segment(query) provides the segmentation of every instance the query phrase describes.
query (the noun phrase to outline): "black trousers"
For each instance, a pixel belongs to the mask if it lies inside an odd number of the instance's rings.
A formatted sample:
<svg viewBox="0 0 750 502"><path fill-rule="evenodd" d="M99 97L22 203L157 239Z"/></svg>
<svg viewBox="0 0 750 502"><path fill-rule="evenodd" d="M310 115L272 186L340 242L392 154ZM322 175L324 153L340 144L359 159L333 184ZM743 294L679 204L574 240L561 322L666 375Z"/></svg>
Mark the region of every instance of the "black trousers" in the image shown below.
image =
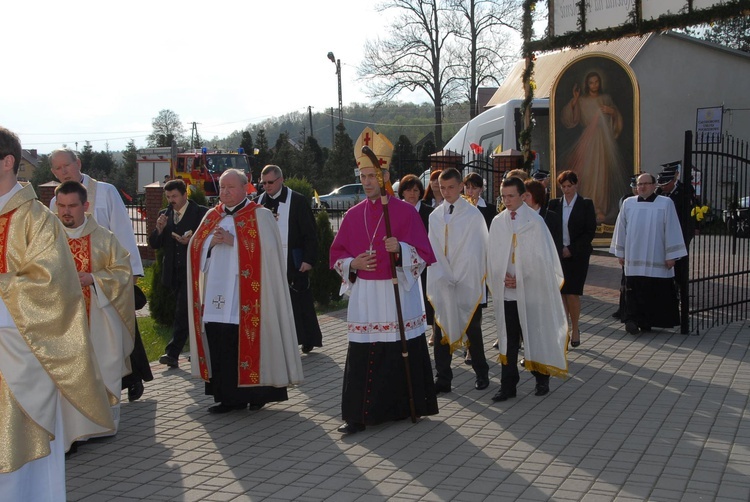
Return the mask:
<svg viewBox="0 0 750 502"><path fill-rule="evenodd" d="M469 353L471 357L473 370L478 378L487 379L488 375L489 369L484 350L481 326L482 312L482 308L477 308L470 322L466 333L469 344ZM436 324L434 327L435 336L433 345L436 371L436 380L438 384L451 385L453 375L451 367L452 356L449 345L440 343L443 335L442 331Z"/></svg>
<svg viewBox="0 0 750 502"><path fill-rule="evenodd" d="M177 359L182 352L189 335L188 305L187 294L187 279L185 275L178 279L178 283L176 288L175 309L174 319L172 329L172 337L166 348L165 352L167 355Z"/></svg>
<svg viewBox="0 0 750 502"><path fill-rule="evenodd" d="M238 387L239 326L235 324L215 323L206 323L206 332L210 355L212 374L210 381L205 384L205 393L214 397L215 402L231 405L251 404L256 405L261 405L271 402L287 401L288 397L286 387L257 386L253 387Z"/></svg>
<svg viewBox="0 0 750 502"><path fill-rule="evenodd" d="M504 307L507 338L507 364L502 365L501 374L501 388L508 391L514 391L519 383L520 379L518 368L518 356L522 334L517 305L517 301L504 301ZM535 376L537 385L549 385L549 376L535 371L530 372Z"/></svg>

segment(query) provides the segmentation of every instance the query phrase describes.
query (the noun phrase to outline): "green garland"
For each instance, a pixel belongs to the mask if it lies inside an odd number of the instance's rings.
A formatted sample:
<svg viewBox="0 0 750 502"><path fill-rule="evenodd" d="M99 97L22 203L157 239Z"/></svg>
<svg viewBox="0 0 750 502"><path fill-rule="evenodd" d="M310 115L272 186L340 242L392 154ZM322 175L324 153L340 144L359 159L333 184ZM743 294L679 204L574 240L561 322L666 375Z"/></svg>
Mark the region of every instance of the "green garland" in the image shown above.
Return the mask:
<svg viewBox="0 0 750 502"><path fill-rule="evenodd" d="M532 14L536 7L536 0L524 0L523 7L523 13L522 34L524 42L522 51L522 55L526 63L522 78L523 87L525 91L525 97L521 107L521 112L524 122L524 128L519 135L519 144L524 157L524 170L530 172L533 165L533 157L531 149L531 135L533 130L534 124L532 113L532 102L536 85L533 79L534 66L536 57L530 47L533 35Z"/></svg>
<svg viewBox="0 0 750 502"><path fill-rule="evenodd" d="M580 13L577 23L579 31L574 33L532 41L533 34L532 15L536 7L536 0L524 0L523 7L522 35L523 41L522 56L526 63L522 78L525 97L521 107L521 112L525 128L520 132L518 140L524 157L524 170L530 172L533 166L534 156L531 146L531 137L534 126L534 121L531 108L536 86L533 76L536 57L534 53L556 50L568 47L574 48L584 46L594 42L609 41L629 36L711 23L718 20L741 17L750 15L750 0L730 0L726 3L697 11L693 10L693 0L688 0L688 12L683 14L663 15L657 19L642 20L642 0L636 0L629 16L629 21L620 26L594 31L586 31L586 0L579 0L575 3Z"/></svg>
<svg viewBox="0 0 750 502"><path fill-rule="evenodd" d="M683 14L663 15L656 19L642 20L642 9L640 1L636 1L629 16L630 20L622 25L605 29L590 31L586 31L585 18L585 0L579 0L576 4L581 14L577 23L579 31L536 41L524 38L525 51L534 52L542 52L560 49L567 47L580 47L595 42L609 41L633 35L642 35L647 33L711 23L718 20L741 17L750 15L750 0L735 0L706 9L693 10L692 1L689 1L688 12ZM524 21L529 13L526 4L536 2L524 2Z"/></svg>

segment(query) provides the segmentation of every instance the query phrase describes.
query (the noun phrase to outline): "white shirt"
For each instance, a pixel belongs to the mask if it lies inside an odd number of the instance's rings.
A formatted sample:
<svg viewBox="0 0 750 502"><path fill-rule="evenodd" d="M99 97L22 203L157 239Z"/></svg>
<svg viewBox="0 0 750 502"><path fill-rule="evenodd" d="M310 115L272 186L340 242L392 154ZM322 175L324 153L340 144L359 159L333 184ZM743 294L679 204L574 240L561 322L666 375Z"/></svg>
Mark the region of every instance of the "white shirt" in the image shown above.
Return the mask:
<svg viewBox="0 0 750 502"><path fill-rule="evenodd" d="M574 205L578 197L577 192L568 204L564 195L562 198L562 208L563 212L562 216L563 238L563 246L570 246L570 235L568 227L568 223L571 212Z"/></svg>

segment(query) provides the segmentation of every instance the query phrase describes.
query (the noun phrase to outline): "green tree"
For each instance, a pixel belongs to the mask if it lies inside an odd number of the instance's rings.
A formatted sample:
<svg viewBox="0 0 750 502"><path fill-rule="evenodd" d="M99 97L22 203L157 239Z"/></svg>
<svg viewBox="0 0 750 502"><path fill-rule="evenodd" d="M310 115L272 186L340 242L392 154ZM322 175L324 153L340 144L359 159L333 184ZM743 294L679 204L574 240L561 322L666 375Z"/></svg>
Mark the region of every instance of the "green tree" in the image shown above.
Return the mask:
<svg viewBox="0 0 750 502"><path fill-rule="evenodd" d="M30 182L39 195L39 186L50 181L55 181L55 178L51 171L51 167L49 161L49 157L46 153L40 156L37 168L35 169L30 181Z"/></svg>
<svg viewBox="0 0 750 502"><path fill-rule="evenodd" d="M338 292L340 288L341 280L337 273L329 268L329 251L333 241L334 235L328 214L325 210L320 210L316 217L316 228L318 244L318 261L310 272L310 279L312 287L312 292L314 300L320 305L324 306L329 305L331 301L339 298Z"/></svg>
<svg viewBox="0 0 750 502"><path fill-rule="evenodd" d="M79 156L81 163L81 172L89 174L91 171L94 155L93 147L91 145L89 141L86 141L83 149L79 152Z"/></svg>
<svg viewBox="0 0 750 502"><path fill-rule="evenodd" d="M406 135L400 135L394 147L391 165L392 170L395 170L396 178L400 179L402 177L407 174L418 174L419 172L416 166L416 160L412 143ZM396 179L393 180L395 183Z"/></svg>
<svg viewBox="0 0 750 502"><path fill-rule="evenodd" d="M115 163L110 152L100 151L93 154L90 167L88 171L91 177L104 181L110 181L115 167Z"/></svg>
<svg viewBox="0 0 750 502"><path fill-rule="evenodd" d="M240 144L239 146L244 149L245 153L252 156L254 151L254 147L252 135L249 131L243 131L242 134Z"/></svg>
<svg viewBox="0 0 750 502"><path fill-rule="evenodd" d="M186 141L185 130L179 117L174 111L167 109L162 109L152 121L153 132L147 137L148 147L167 147L171 146L173 140L184 144Z"/></svg>
<svg viewBox="0 0 750 502"><path fill-rule="evenodd" d="M313 190L313 186L307 179L303 178L294 177L290 178L284 178L284 183L288 188L301 194L312 204Z"/></svg>
<svg viewBox="0 0 750 502"><path fill-rule="evenodd" d="M317 187L319 194L325 193L338 186L352 182L354 179L354 170L356 166L354 154L354 145L351 137L347 134L345 126L340 123L337 127L337 133L334 140L334 146L324 166L324 174L321 186Z"/></svg>
<svg viewBox="0 0 750 502"><path fill-rule="evenodd" d="M116 187L131 196L135 196L138 191L137 182L137 149L134 140L131 139L122 153L123 158L119 168L115 170L112 182Z"/></svg>
<svg viewBox="0 0 750 502"><path fill-rule="evenodd" d="M306 138L305 144L301 153L299 167L297 175L308 180L313 184L318 184L322 177L323 167L324 163L323 156L323 151L319 145L318 141L311 135Z"/></svg>
<svg viewBox="0 0 750 502"><path fill-rule="evenodd" d="M288 133L282 133L277 140L274 149L273 156L270 162L281 167L284 173L289 176L296 176L299 171L300 157L300 153L294 145L290 142Z"/></svg>
<svg viewBox="0 0 750 502"><path fill-rule="evenodd" d="M259 129L256 135L256 146L258 149L258 154L254 156L256 157L257 166L261 169L265 166L269 164L271 160L271 154L267 137L264 129Z"/></svg>

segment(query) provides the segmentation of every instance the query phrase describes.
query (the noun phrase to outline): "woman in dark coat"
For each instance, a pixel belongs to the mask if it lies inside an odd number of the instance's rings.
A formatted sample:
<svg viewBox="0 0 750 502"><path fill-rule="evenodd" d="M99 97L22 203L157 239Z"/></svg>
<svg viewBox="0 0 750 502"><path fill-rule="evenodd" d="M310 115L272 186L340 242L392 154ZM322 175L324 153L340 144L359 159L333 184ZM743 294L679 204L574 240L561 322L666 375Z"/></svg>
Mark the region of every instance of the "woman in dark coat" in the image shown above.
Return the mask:
<svg viewBox="0 0 750 502"><path fill-rule="evenodd" d="M558 174L557 181L564 195L558 199L552 199L549 203L549 209L558 214L563 231L562 266L564 277L564 284L561 290L563 303L570 320L571 334L570 342L572 347L578 347L580 343L579 319L580 315L580 300L587 274L589 264L589 260L593 250L592 243L596 230L596 215L594 205L591 199L587 199L577 194L578 176L572 171L568 170Z"/></svg>
<svg viewBox="0 0 750 502"><path fill-rule="evenodd" d="M439 188L438 178L442 171L443 170L438 169L431 172L428 185L425 192L424 187L423 188L424 193L421 198L422 204L434 208L438 206L443 202L443 198Z"/></svg>
<svg viewBox="0 0 750 502"><path fill-rule="evenodd" d="M434 208L426 204L423 199L425 191L421 182L417 176L410 174L403 177L400 181L398 189L398 194L399 198L412 205L419 213L426 230L428 231L429 217ZM426 282L427 266L421 275L421 279L425 306L426 321L431 327L434 320L434 309L427 299L426 294ZM429 343L432 346L433 340L431 336Z"/></svg>
<svg viewBox="0 0 750 502"><path fill-rule="evenodd" d="M497 206L487 202L483 199L482 194L484 187L484 179L477 173L470 173L463 179L464 187L464 193L471 203L477 207L485 219L488 230L494 217L498 214Z"/></svg>

